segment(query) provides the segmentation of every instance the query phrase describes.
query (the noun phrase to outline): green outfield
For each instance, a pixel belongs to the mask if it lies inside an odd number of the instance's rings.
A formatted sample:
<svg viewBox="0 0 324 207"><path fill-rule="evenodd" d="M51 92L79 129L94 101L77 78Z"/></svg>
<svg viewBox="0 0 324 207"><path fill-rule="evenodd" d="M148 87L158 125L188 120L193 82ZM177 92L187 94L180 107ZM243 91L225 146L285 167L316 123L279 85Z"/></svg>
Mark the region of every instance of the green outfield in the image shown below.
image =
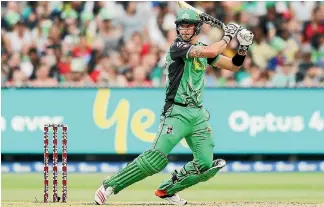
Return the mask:
<svg viewBox="0 0 324 207"><path fill-rule="evenodd" d="M209 181L195 186L180 193L182 197L188 200L190 205L201 206L205 201L205 205L220 206L287 206L291 203L292 206L324 206L324 173L221 173ZM29 206L43 206L45 205L37 202L42 202L43 196L43 174L2 174L1 182L2 206ZM109 205L128 206L139 206L143 205L156 206L162 205L164 202L154 196L155 189L161 181L168 178L169 174L157 174L131 186L118 194L112 197ZM92 206L95 191L106 174L68 174L68 204L48 204L51 206ZM51 197L51 187L49 190Z"/></svg>

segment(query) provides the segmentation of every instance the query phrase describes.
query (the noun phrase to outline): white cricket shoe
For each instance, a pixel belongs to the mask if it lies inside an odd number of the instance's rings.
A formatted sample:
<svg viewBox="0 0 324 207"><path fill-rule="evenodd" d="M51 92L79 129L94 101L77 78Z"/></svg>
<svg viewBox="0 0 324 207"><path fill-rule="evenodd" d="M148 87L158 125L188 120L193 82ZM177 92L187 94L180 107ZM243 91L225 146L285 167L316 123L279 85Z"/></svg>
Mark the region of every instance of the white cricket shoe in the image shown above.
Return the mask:
<svg viewBox="0 0 324 207"><path fill-rule="evenodd" d="M213 161L213 166L211 167L222 168L226 165L226 161L222 159L217 159Z"/></svg>
<svg viewBox="0 0 324 207"><path fill-rule="evenodd" d="M179 195L175 194L173 196L165 197L161 199L167 200L170 203L174 205L182 206L187 204L187 200L185 200L179 197Z"/></svg>
<svg viewBox="0 0 324 207"><path fill-rule="evenodd" d="M101 185L97 190L95 194L95 203L98 205L103 205L108 197L112 194L113 194L113 188L111 187L107 187L106 189L104 185Z"/></svg>
<svg viewBox="0 0 324 207"><path fill-rule="evenodd" d="M160 197L160 198L165 200L174 205L182 206L188 203L187 202L187 201L181 198L180 198L178 194L170 195L166 195L166 192L163 190L156 190L155 193L156 196Z"/></svg>

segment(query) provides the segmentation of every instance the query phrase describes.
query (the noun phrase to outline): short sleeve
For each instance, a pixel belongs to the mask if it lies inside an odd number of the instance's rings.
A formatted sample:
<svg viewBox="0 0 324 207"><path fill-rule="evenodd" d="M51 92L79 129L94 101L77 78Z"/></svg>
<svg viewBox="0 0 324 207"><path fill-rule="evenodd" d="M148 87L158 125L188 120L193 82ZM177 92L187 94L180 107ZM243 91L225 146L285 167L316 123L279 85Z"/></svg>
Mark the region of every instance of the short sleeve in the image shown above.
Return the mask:
<svg viewBox="0 0 324 207"><path fill-rule="evenodd" d="M171 45L170 50L170 55L173 60L179 58L188 58L188 55L190 51L193 46L192 44L186 42L182 42L178 41L180 42L175 42Z"/></svg>
<svg viewBox="0 0 324 207"><path fill-rule="evenodd" d="M213 66L218 60L220 56L219 54L213 58L207 58L207 63L211 66Z"/></svg>

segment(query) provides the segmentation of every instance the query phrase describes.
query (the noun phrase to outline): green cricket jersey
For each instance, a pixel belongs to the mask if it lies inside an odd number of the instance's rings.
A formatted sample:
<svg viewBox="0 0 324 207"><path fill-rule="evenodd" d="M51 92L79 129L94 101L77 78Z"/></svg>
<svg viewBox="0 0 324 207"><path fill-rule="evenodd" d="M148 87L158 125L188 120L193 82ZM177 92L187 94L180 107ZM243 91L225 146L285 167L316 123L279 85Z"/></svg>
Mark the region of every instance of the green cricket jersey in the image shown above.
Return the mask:
<svg viewBox="0 0 324 207"><path fill-rule="evenodd" d="M166 62L166 66L168 71L167 75L166 90L166 103L164 107L164 112L174 103L186 106L187 105L193 105L197 107L201 107L202 103L204 87L204 78L207 64L212 65L218 60L218 56L211 58L189 58L188 56L190 51L194 45L190 43L181 41L178 37L170 47L167 55ZM206 45L198 41L195 45L205 46Z"/></svg>

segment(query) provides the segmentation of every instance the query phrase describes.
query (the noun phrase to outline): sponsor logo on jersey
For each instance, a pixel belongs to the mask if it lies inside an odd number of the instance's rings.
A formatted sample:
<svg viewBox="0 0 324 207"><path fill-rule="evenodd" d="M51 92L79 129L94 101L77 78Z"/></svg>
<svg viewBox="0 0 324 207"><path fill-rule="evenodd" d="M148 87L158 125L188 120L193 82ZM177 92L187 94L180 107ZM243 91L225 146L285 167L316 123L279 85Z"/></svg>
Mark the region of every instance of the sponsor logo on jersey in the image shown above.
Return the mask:
<svg viewBox="0 0 324 207"><path fill-rule="evenodd" d="M194 58L193 62L194 68L194 70L206 70L207 65L198 58Z"/></svg>
<svg viewBox="0 0 324 207"><path fill-rule="evenodd" d="M176 45L178 48L185 48L189 47L189 44L187 43L181 42L177 42Z"/></svg>

